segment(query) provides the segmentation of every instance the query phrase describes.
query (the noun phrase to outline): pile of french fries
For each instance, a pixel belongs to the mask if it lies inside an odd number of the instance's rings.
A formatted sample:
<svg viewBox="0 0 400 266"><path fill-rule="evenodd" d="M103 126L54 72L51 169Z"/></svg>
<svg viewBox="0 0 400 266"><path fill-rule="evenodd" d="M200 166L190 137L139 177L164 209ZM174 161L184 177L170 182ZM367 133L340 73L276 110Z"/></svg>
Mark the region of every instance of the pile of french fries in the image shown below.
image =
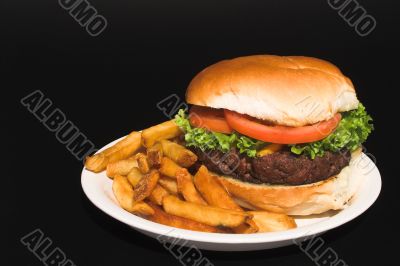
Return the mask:
<svg viewBox="0 0 400 266"><path fill-rule="evenodd" d="M255 211L245 210L237 204L221 184L216 176L210 173L205 166L201 166L193 177L188 170L197 160L197 156L180 144L179 137L182 133L179 127L171 120L144 130L140 132L133 132L114 145L92 156L86 158L85 167L89 170L97 173L105 170L107 176L113 180L112 190L121 207L127 211L157 223L179 228L203 232L222 233L250 233L280 231L297 227L294 219L284 214L273 213L265 211Z"/></svg>

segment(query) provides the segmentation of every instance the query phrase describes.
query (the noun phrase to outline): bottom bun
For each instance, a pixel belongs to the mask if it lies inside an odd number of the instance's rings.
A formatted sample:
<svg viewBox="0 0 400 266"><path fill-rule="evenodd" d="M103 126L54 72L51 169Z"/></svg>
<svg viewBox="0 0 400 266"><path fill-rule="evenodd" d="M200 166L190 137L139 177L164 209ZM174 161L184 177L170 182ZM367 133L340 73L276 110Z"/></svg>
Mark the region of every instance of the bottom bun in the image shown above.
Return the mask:
<svg viewBox="0 0 400 266"><path fill-rule="evenodd" d="M342 169L340 173L323 181L311 184L296 186L270 185L264 184L253 184L240 181L227 176L218 176L220 182L224 185L226 189L242 207L253 209L259 209L291 215L302 215L319 214L331 210L336 210L343 209L356 192L361 182L363 175L358 171L357 166L362 154L361 148L352 153L352 157L348 166Z"/></svg>

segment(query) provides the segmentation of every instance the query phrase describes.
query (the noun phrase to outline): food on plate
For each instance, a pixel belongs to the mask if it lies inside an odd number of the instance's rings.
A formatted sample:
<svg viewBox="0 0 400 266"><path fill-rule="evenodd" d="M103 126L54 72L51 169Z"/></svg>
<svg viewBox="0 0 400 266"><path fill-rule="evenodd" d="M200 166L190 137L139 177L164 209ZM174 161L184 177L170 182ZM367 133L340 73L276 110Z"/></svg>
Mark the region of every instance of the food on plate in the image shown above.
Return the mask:
<svg viewBox="0 0 400 266"><path fill-rule="evenodd" d="M206 200L209 205L225 209L233 210L238 211L244 211L233 199L227 192L223 186L218 181L217 177L210 175L206 167L202 165L198 170L194 178L196 187L201 193ZM232 228L235 233L239 233L243 234L260 232L255 222L251 219L247 219L245 223L243 223L236 227Z"/></svg>
<svg viewBox="0 0 400 266"><path fill-rule="evenodd" d="M193 183L193 178L191 174L189 173L187 169L183 168L182 169L178 171L176 175L178 191L182 194L183 197L186 201L203 205L207 205L207 204L199 193L196 189Z"/></svg>
<svg viewBox="0 0 400 266"><path fill-rule="evenodd" d="M249 234L256 233L260 232L258 227L255 222L251 219L247 219L246 222L236 227L232 228L232 231L237 234Z"/></svg>
<svg viewBox="0 0 400 266"><path fill-rule="evenodd" d="M155 187L157 186L158 180L160 176L157 170L153 170L149 173L144 175L134 187L133 201L136 202L142 201L150 195Z"/></svg>
<svg viewBox="0 0 400 266"><path fill-rule="evenodd" d="M144 147L148 148L152 146L158 141L166 139L171 139L176 137L182 134L182 132L180 129L173 120L168 121L149 128L142 131L142 143Z"/></svg>
<svg viewBox="0 0 400 266"><path fill-rule="evenodd" d="M134 189L128 181L126 177L117 174L114 178L112 188L115 196L118 202L122 208L130 212L142 215L149 215L154 213L153 209L147 204L143 202L135 202L133 198L134 198Z"/></svg>
<svg viewBox="0 0 400 266"><path fill-rule="evenodd" d="M141 133L134 131L126 137L111 147L103 151L92 156L88 156L85 161L85 167L89 170L97 173L105 170L108 164L127 158L140 148L141 144Z"/></svg>
<svg viewBox="0 0 400 266"><path fill-rule="evenodd" d="M172 160L182 167L189 167L195 163L197 159L197 157L193 152L178 144L174 142L167 140L161 140L160 142L162 147L163 153L164 155Z"/></svg>
<svg viewBox="0 0 400 266"><path fill-rule="evenodd" d="M138 167L141 172L141 173L145 174L149 172L150 170L150 165L146 155L142 153L138 153L135 155L135 159L136 157Z"/></svg>
<svg viewBox="0 0 400 266"><path fill-rule="evenodd" d="M166 176L173 178L175 178L178 171L182 168L173 161L170 159L166 157L163 157L161 161L161 164L159 169L160 173Z"/></svg>
<svg viewBox="0 0 400 266"><path fill-rule="evenodd" d="M133 156L129 157L129 158L111 163L108 164L106 168L106 175L111 178L112 178L116 175L122 175L126 176L131 170L131 169L137 165L136 160L137 159Z"/></svg>
<svg viewBox="0 0 400 266"><path fill-rule="evenodd" d="M167 190L162 187L161 185L157 184L153 190L148 198L149 200L155 204L160 205L162 205L162 201L164 197L170 194Z"/></svg>
<svg viewBox="0 0 400 266"><path fill-rule="evenodd" d="M247 234L289 230L297 226L292 216L318 214L332 209L336 210L344 208L355 192L362 179L355 169L361 154L361 146L373 129L372 119L358 100L352 83L336 66L323 60L308 57L259 55L244 57L219 62L200 72L191 82L187 90L186 99L191 106L188 110L179 110L174 119L151 127L140 132L133 132L113 146L87 158L85 165L87 169L96 173L107 169L106 174L112 179L112 189L117 201L123 209L154 222L175 227L203 232Z"/></svg>
<svg viewBox="0 0 400 266"><path fill-rule="evenodd" d="M216 176L229 193L244 207L249 207L292 215L305 215L321 213L332 209L336 210L344 208L354 194L363 177L353 171L361 155L360 148L373 129L372 119L357 98L353 84L337 67L326 61L310 57L259 55L225 60L208 67L195 76L188 87L186 94L186 102L192 105L188 113L183 110L179 111L175 121L184 132L185 146L193 151L198 157L194 168L204 165Z"/></svg>
<svg viewBox="0 0 400 266"><path fill-rule="evenodd" d="M267 232L282 231L294 228L296 228L296 224L293 218L283 214L278 213L274 213L266 211L249 211L249 213L253 215L252 220L258 228L258 232Z"/></svg>
<svg viewBox="0 0 400 266"><path fill-rule="evenodd" d="M154 212L153 208L150 207L147 203L143 202L138 202L134 204L130 212L131 212L135 214L145 216L152 215Z"/></svg>
<svg viewBox="0 0 400 266"><path fill-rule="evenodd" d="M209 206L193 203L181 200L177 196L170 195L163 198L163 207L166 212L170 214L182 217L189 219L212 226L222 226L230 228L239 226L244 223L246 220L252 216L248 213L240 211L235 211Z"/></svg>
<svg viewBox="0 0 400 266"><path fill-rule="evenodd" d="M201 166L197 172L194 177L194 183L196 187L200 192L209 205L226 209L240 211L244 211L232 198L225 189L219 182L217 178L209 174L208 170L205 166Z"/></svg>
<svg viewBox="0 0 400 266"><path fill-rule="evenodd" d="M158 142L152 146L147 149L147 156L150 166L155 167L159 167L161 164L163 156L163 152L161 144Z"/></svg>
<svg viewBox="0 0 400 266"><path fill-rule="evenodd" d="M133 167L128 174L127 177L128 180L131 185L134 186L138 183L143 176L142 172L140 171L138 167Z"/></svg>
<svg viewBox="0 0 400 266"><path fill-rule="evenodd" d="M154 209L154 213L147 218L152 221L158 223L178 228L196 231L214 233L226 233L226 231L215 227L204 224L188 219L178 216L169 214L165 212L157 206L150 203L150 206Z"/></svg>
<svg viewBox="0 0 400 266"><path fill-rule="evenodd" d="M112 188L115 196L122 208L129 211L132 210L133 204L134 204L133 199L133 188L124 176L117 175L114 179Z"/></svg>
<svg viewBox="0 0 400 266"><path fill-rule="evenodd" d="M168 177L162 176L161 177L159 180L159 184L164 188L171 194L176 195L178 195L178 188L176 180Z"/></svg>

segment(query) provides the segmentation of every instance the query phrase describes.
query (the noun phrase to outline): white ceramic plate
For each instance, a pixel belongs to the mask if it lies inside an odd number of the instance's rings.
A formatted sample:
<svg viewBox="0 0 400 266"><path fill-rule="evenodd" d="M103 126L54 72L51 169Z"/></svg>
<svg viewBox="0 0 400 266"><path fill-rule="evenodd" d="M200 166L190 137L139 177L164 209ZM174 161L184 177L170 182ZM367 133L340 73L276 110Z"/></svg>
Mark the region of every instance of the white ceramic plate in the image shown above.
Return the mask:
<svg viewBox="0 0 400 266"><path fill-rule="evenodd" d="M379 171L369 157L363 154L357 168L363 176L363 180L356 194L349 203L347 207L340 211L333 211L325 213L321 215L309 216L296 219L297 228L281 232L262 233L241 235L233 234L205 233L175 228L156 223L149 221L123 210L117 203L112 191L112 181L106 176L104 172L98 174L83 169L81 177L81 182L84 192L92 203L104 212L116 219L151 237L157 238L161 241L166 241L170 242L179 239L179 244L188 246L193 245L201 249L225 251L239 251L268 249L290 245L308 237L319 234L339 226L353 219L361 214L369 208L377 198L380 192L381 186L381 180ZM119 140L117 140L102 148L107 148Z"/></svg>

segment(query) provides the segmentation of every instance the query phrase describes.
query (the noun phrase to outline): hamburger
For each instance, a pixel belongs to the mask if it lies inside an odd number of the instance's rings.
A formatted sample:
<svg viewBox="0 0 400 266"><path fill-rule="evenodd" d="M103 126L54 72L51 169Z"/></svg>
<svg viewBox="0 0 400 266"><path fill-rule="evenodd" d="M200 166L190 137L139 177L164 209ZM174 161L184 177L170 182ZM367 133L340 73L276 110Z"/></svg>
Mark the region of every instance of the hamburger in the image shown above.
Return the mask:
<svg viewBox="0 0 400 266"><path fill-rule="evenodd" d="M185 146L192 150L199 158L192 171L203 164L218 177L219 181L241 206L252 209L260 209L292 215L304 215L317 214L330 210L343 209L354 194L363 177L357 170L356 163L361 157L361 146L373 129L372 119L357 98L353 84L336 66L326 61L310 57L295 56L254 55L221 61L208 67L195 76L187 88L186 101L191 107L187 110L179 110L174 122L184 131L183 139Z"/></svg>

